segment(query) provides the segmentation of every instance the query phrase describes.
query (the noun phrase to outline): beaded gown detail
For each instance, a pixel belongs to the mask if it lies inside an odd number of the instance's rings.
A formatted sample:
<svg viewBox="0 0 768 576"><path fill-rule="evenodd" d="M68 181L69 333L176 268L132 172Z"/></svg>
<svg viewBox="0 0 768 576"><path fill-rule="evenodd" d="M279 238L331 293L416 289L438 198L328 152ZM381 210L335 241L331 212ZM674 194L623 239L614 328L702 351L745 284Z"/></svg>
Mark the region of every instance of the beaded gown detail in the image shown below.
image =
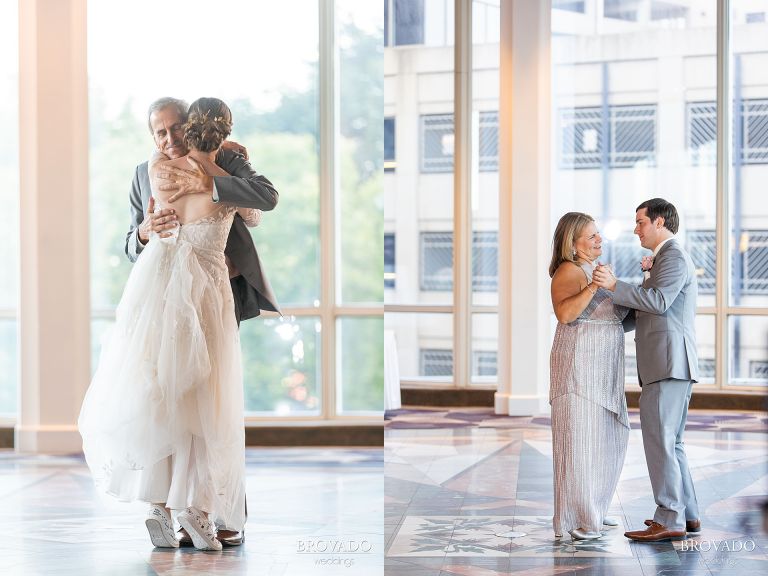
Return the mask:
<svg viewBox="0 0 768 576"><path fill-rule="evenodd" d="M629 310L614 304L610 292L599 287L590 303L576 320L568 324L557 323L550 361L550 400L552 416L554 483L554 509L553 528L557 535L577 528L595 532L600 530L617 485L625 457L630 427L624 390L624 334L622 322ZM589 282L592 277L592 268L589 264L581 266Z"/></svg>
<svg viewBox="0 0 768 576"><path fill-rule="evenodd" d="M85 456L98 487L121 500L165 503L173 510L193 506L211 513L216 522L237 530L245 524L243 387L239 336L224 250L236 208L223 205L211 214L180 226L174 237L162 239L154 233L131 271L116 313L116 323L103 340L99 364L84 401L78 422Z"/></svg>

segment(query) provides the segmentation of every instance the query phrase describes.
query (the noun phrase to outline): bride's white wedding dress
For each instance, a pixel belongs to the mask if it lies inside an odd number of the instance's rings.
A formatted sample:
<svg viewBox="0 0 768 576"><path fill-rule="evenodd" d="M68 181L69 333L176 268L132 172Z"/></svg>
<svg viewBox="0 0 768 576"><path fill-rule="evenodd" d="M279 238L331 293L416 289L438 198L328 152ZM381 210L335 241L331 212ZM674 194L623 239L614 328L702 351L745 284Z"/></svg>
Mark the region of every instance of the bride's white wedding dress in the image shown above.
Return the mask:
<svg viewBox="0 0 768 576"><path fill-rule="evenodd" d="M98 486L119 499L163 503L173 510L192 506L212 513L214 520L232 529L241 530L245 522L244 489L244 430L240 343L224 250L236 208L222 205L216 212L180 226L176 236L163 240L154 233L132 270L116 312L116 324L103 341L99 365L83 404L78 422L86 460ZM249 213L258 223L258 211L239 210L249 226Z"/></svg>

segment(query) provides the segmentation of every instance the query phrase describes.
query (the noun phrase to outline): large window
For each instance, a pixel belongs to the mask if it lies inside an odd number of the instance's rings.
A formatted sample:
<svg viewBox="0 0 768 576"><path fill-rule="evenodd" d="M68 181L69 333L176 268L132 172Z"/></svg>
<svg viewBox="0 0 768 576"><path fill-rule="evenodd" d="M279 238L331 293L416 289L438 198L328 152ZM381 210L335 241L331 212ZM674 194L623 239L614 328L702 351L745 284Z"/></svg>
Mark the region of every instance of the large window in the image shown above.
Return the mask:
<svg viewBox="0 0 768 576"><path fill-rule="evenodd" d="M768 301L768 221L762 185L768 175L768 92L761 72L768 63L768 25L755 15L768 13L768 2L729 1L731 50L717 67L718 2L674 3L594 0L583 2L552 2L552 117L556 135L552 153L552 228L564 211L586 211L596 218L604 239L602 260L613 263L618 276L630 282L640 282L639 258L647 253L633 234L635 207L649 197L662 196L676 204L682 220L679 235L695 263L698 285L697 341L702 379L720 387L730 385L763 386L768 382L757 367L768 359L764 326ZM627 339L628 381L632 381L633 342ZM729 120L723 133L718 133L718 116L726 112ZM718 105L718 89L727 86L726 100ZM718 148L718 142L728 142L731 149ZM718 277L727 281L718 291Z"/></svg>
<svg viewBox="0 0 768 576"><path fill-rule="evenodd" d="M336 7L339 53L339 147L339 156L336 161L339 182L338 205L340 259L337 272L339 292L335 296L339 314L336 320L337 384L335 410L340 413L379 412L383 409L383 285L383 167L384 125L383 102L383 25L380 5L374 2L359 2L355 0L337 0Z"/></svg>
<svg viewBox="0 0 768 576"><path fill-rule="evenodd" d="M3 280L0 284L0 416L15 416L17 408L18 368L17 318L18 302L19 205L18 108L18 2L2 2L0 6L0 123L3 127L4 138L0 139L0 203L4 207L0 212L0 264L4 270Z"/></svg>
<svg viewBox="0 0 768 576"><path fill-rule="evenodd" d="M381 272L381 159L383 116L381 112L381 68L382 16L364 3L337 2L334 23L321 17L325 2L302 0L284 4L238 1L222 7L227 30L210 26L210 19L200 18L208 9L203 2L153 2L141 0L121 9L103 0L90 0L88 7L91 138L91 252L94 335L109 325L131 265L122 251L128 224L128 193L135 166L146 159L154 147L146 126L146 108L157 97L171 95L191 101L203 95L215 95L231 105L234 123L232 138L247 147L252 166L271 180L281 195L276 210L264 214L261 225L250 230L263 266L283 310L284 318L269 316L243 322L240 331L243 354L246 410L257 415L331 418L340 415L381 411L383 374L381 317L372 306L382 301ZM162 58L155 43L136 41L135 33L157 21L173 22L180 45L185 37L209 38L210 48L201 47ZM321 78L335 62L339 89L328 96L343 104L337 120L327 122L325 130L335 130L336 154L321 149ZM325 29L335 29L338 55L321 50L321 22ZM338 206L336 226L326 226L320 221L321 203ZM337 348L371 363L367 368L337 361ZM321 162L331 158L333 178L321 185ZM142 69L141 83L124 73L132 69ZM343 304L353 306L354 318L347 318ZM324 282L324 273L334 275L338 282ZM369 306L357 315L360 303Z"/></svg>
<svg viewBox="0 0 768 576"><path fill-rule="evenodd" d="M732 134L730 156L730 176L725 194L730 209L729 219L723 222L728 242L720 251L727 256L729 270L723 305L725 315L721 316L718 327L723 333L726 346L722 362L718 367L720 377L730 384L746 386L767 386L768 382L765 371L760 368L768 361L768 226L768 206L765 201L765 182L768 175L768 90L763 73L768 65L768 24L765 19L768 8L768 1L746 2L742 0L732 0L730 4L732 51L729 59L728 78Z"/></svg>
<svg viewBox="0 0 768 576"><path fill-rule="evenodd" d="M384 247L387 270L385 299L387 328L394 329L402 382L415 385L432 384L458 386L495 384L495 366L488 359L497 349L498 230L499 102L498 68L499 64L500 1L484 0L467 3L471 19L456 14L457 4L451 0L384 0L389 29L385 75L385 116L392 119L392 146L386 146L387 157L397 169L385 173L385 227L392 234L391 247ZM471 98L461 100L461 117L454 110L455 62L454 45L459 44L472 51Z"/></svg>

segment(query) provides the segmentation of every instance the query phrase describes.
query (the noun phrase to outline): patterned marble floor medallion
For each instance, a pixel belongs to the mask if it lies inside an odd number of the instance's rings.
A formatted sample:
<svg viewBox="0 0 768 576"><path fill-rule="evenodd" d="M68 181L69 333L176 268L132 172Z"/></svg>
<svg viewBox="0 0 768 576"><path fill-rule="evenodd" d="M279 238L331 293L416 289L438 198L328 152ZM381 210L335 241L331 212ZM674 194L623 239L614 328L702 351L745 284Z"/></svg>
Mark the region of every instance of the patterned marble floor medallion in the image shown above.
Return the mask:
<svg viewBox="0 0 768 576"><path fill-rule="evenodd" d="M388 552L387 556L432 557L549 557L632 558L629 542L623 535L625 530L622 525L606 530L602 538L591 541L573 541L568 534L561 539L553 538L551 518L540 516L408 516L404 521Z"/></svg>
<svg viewBox="0 0 768 576"><path fill-rule="evenodd" d="M533 516L516 516L514 525L516 530L527 535L513 539L510 553L512 557L535 557L546 556L551 557L632 558L632 553L628 539L623 536L626 529L621 525L603 530L603 537L595 540L585 541L573 541L568 533L559 539L555 538L552 531L551 517Z"/></svg>

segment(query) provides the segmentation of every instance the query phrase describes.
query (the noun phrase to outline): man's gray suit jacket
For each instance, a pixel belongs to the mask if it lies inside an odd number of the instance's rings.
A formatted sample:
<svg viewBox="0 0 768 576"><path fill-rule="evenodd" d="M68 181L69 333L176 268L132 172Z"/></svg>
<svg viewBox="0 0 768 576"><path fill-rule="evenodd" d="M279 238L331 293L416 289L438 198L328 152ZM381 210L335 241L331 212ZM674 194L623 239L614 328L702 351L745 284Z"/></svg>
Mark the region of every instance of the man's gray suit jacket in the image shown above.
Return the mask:
<svg viewBox="0 0 768 576"><path fill-rule="evenodd" d="M231 281L239 322L259 315L261 310L279 311L279 306L263 270L249 230L240 216L236 214L228 237L225 253L242 276ZM256 208L265 211L273 210L278 201L278 192L267 178L257 174L241 154L221 149L216 158L216 163L232 176L215 176L214 180L220 203L246 208ZM131 261L135 262L144 247L138 239L138 228L143 220L147 210L151 193L147 161L136 167L130 196L131 214L131 226L126 236L125 253Z"/></svg>
<svg viewBox="0 0 768 576"><path fill-rule="evenodd" d="M635 310L637 365L640 386L666 379L698 381L698 365L695 332L695 320L697 293L697 283L694 265L689 255L684 251L674 237L663 245L656 256L648 278L644 280L640 287L618 280L612 297L615 303Z"/></svg>

